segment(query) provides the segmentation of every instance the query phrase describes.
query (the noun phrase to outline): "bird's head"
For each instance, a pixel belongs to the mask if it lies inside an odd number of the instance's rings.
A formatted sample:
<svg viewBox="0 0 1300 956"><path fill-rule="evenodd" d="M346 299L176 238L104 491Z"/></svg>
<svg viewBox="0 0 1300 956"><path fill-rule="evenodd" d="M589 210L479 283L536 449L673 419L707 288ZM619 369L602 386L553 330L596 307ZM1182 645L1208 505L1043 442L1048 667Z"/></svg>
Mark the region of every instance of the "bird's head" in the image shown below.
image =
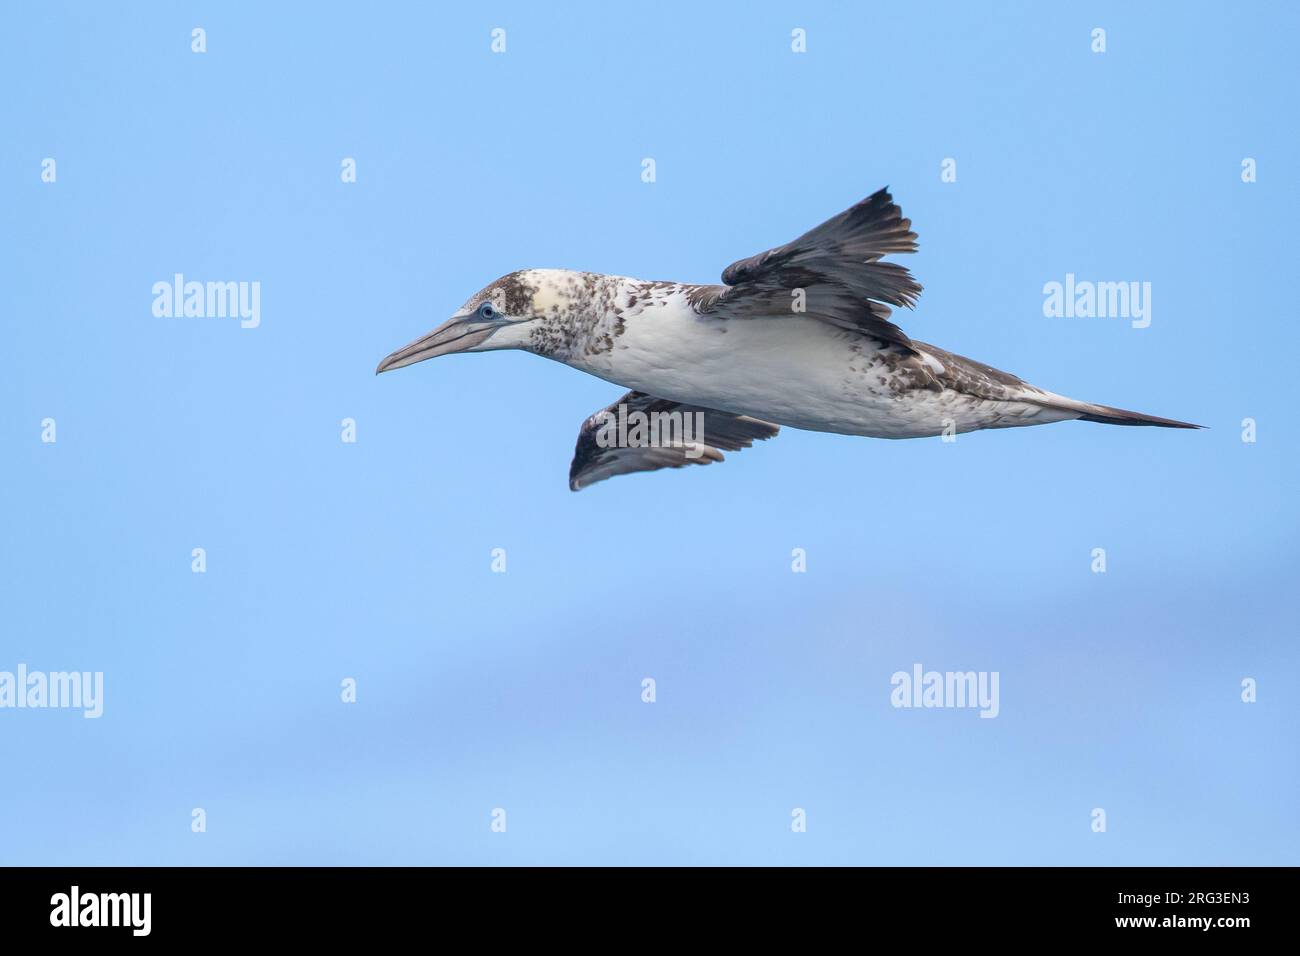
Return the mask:
<svg viewBox="0 0 1300 956"><path fill-rule="evenodd" d="M432 331L387 356L377 367L376 374L414 364L431 358L454 353L528 348L530 334L536 323L557 312L557 304L564 294L563 285L555 276L564 274L559 270L522 270L500 278L473 295L448 319Z"/></svg>

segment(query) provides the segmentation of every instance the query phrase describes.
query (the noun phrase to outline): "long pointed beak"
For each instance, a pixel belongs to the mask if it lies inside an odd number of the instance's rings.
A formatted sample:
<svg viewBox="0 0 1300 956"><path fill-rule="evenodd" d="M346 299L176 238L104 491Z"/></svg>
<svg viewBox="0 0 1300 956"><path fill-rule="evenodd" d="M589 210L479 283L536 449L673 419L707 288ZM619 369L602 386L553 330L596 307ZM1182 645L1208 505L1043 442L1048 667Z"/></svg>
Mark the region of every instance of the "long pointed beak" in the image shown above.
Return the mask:
<svg viewBox="0 0 1300 956"><path fill-rule="evenodd" d="M501 326L492 322L472 321L465 317L453 317L428 334L393 352L380 362L376 370L376 374L411 365L428 359L471 349L488 339Z"/></svg>

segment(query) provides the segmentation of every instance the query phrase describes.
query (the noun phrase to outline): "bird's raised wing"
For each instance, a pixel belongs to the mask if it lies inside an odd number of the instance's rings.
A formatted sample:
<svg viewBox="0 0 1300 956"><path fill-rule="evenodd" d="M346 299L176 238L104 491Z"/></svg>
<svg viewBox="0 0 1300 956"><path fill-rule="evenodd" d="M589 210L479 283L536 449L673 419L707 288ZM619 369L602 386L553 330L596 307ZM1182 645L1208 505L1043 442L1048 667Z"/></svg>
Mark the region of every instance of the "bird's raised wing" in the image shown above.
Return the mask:
<svg viewBox="0 0 1300 956"><path fill-rule="evenodd" d="M658 398L638 391L632 391L584 421L578 437L569 477L570 489L576 491L612 476L725 460L722 451L736 451L750 446L754 440L763 440L775 436L780 427L757 419Z"/></svg>
<svg viewBox="0 0 1300 956"><path fill-rule="evenodd" d="M699 312L726 318L770 317L803 312L811 317L910 349L911 341L901 329L890 321L891 305L912 307L923 289L904 266L879 260L888 253L908 253L916 251L916 235L885 187L789 243L731 264L722 273L723 286L706 286L695 305ZM803 290L802 303L795 290Z"/></svg>

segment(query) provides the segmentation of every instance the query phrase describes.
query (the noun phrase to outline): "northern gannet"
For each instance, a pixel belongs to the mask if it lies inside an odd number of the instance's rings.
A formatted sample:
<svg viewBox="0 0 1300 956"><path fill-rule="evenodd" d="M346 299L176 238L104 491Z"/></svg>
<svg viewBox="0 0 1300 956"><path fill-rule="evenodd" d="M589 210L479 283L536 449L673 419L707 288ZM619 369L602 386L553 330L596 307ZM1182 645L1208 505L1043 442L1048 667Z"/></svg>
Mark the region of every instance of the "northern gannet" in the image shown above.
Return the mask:
<svg viewBox="0 0 1300 956"><path fill-rule="evenodd" d="M881 257L916 251L916 234L884 188L791 242L727 266L720 285L697 285L557 269L530 269L509 273L478 292L438 328L384 358L376 374L451 353L519 349L554 360L632 390L583 422L569 475L572 491L614 475L721 460L723 450L737 450L776 435L779 426L879 438L914 438L1079 419L1110 424L1197 428L1191 424L1071 399L1033 386L1008 373L911 338L890 320L892 306L914 307L922 289L905 267ZM620 444L602 440L601 428L628 412L686 413L702 424L701 442L636 440Z"/></svg>

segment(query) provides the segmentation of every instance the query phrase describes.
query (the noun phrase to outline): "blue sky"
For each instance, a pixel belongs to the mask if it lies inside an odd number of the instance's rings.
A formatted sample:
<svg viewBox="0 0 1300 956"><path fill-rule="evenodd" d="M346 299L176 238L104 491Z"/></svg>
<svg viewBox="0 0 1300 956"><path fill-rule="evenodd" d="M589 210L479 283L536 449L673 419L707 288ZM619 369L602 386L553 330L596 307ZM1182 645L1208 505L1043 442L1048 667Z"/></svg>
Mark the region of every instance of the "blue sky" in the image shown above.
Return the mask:
<svg viewBox="0 0 1300 956"><path fill-rule="evenodd" d="M1296 429L1293 386L1296 165L1295 10L1282 5L802 4L575 6L374 5L155 4L10 6L0 17L5 348L0 349L0 439L7 481L0 512L0 670L103 671L105 713L0 708L0 864L694 864L1297 864ZM522 352L451 357L375 378L376 361L437 324L487 281L518 268L547 266L709 282L730 262L786 241L887 183L921 238L909 264L926 289L905 330L1068 395L1206 424L1202 433L1068 424L901 443L792 431L720 465L617 479L572 495L565 480L578 424L621 390ZM151 286L179 272L192 279L260 282L262 323L153 316ZM919 663L929 670L998 672L1000 713L891 707L891 675ZM1152 283L1152 322L1043 316L1043 285L1066 277ZM506 548L507 573L491 572L491 549ZM340 701L342 679L357 681L357 703ZM792 29L806 30L807 53L791 52ZM191 52L192 28L206 30L206 53Z"/></svg>

